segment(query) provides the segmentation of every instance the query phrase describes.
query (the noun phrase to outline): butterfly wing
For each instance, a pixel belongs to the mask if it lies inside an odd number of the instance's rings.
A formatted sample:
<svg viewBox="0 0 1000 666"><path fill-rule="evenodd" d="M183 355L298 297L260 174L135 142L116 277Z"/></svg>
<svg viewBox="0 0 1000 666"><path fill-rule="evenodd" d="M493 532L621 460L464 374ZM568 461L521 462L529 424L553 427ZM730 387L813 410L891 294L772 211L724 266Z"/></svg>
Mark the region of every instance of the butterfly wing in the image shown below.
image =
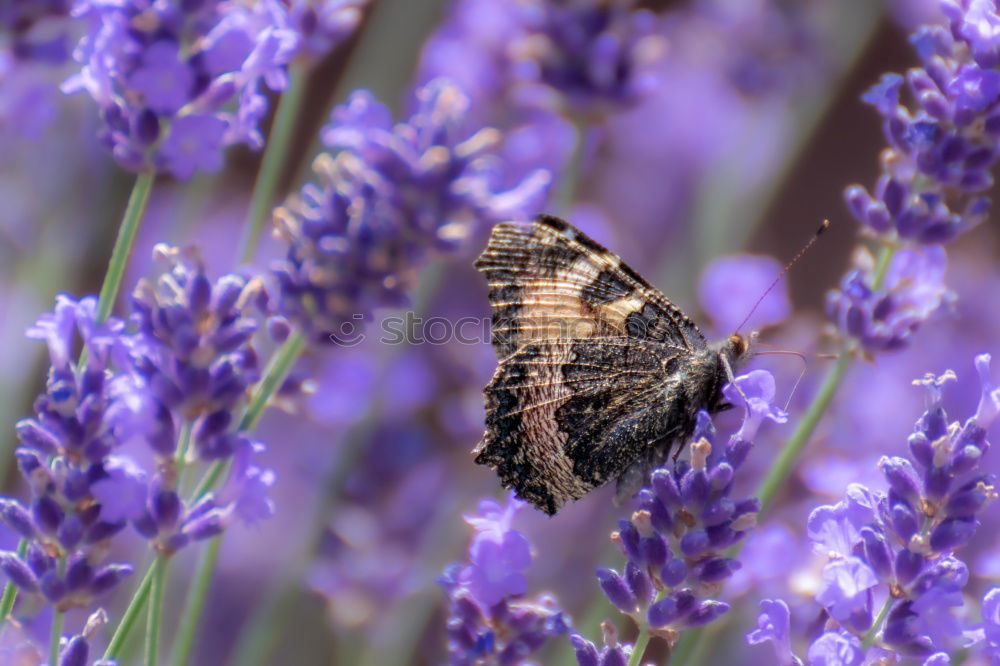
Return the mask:
<svg viewBox="0 0 1000 666"><path fill-rule="evenodd" d="M685 374L708 357L707 344L697 327L663 295L609 251L566 222L543 215L531 224L508 222L495 226L487 247L475 265L489 280L493 341L500 363L485 392L487 407L486 432L476 451L476 461L495 468L504 484L550 515L562 505L623 474L634 462L647 456L658 442L670 442L690 431L691 412Z"/></svg>
<svg viewBox="0 0 1000 666"><path fill-rule="evenodd" d="M485 274L489 282L492 311L492 343L501 361L523 345L532 341L626 336L635 339L653 341L687 351L704 349L707 343L695 324L665 297L616 256L565 221L549 216L541 216L532 223L505 222L495 226L486 249L476 262L476 268Z"/></svg>
<svg viewBox="0 0 1000 666"><path fill-rule="evenodd" d="M519 496L552 515L567 501L580 498L593 489L622 475L632 463L647 457L656 442L670 442L690 428L681 360L690 354L679 349L667 354L657 345L620 336L616 338L551 340L525 344L501 363L485 390L487 409L486 432L475 452L477 462L495 468L505 486L514 488Z"/></svg>

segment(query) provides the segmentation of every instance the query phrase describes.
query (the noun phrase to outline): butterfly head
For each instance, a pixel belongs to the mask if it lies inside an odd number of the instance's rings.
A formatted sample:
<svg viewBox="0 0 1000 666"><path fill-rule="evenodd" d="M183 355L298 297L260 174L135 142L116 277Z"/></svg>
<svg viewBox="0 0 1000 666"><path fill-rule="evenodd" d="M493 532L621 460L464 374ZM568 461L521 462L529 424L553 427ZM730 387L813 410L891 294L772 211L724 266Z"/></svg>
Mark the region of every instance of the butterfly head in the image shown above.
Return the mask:
<svg viewBox="0 0 1000 666"><path fill-rule="evenodd" d="M734 333L727 338L722 350L728 358L727 359L733 366L737 366L748 360L751 355L759 333L755 331L748 336L738 333Z"/></svg>

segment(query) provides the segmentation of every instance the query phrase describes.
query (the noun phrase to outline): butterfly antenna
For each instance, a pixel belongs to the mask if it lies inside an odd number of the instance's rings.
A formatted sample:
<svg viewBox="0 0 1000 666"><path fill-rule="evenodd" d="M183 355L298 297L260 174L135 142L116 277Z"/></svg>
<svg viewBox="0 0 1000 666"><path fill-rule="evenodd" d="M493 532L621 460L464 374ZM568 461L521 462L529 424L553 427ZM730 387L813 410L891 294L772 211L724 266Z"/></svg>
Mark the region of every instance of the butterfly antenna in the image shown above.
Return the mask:
<svg viewBox="0 0 1000 666"><path fill-rule="evenodd" d="M822 233L826 231L830 225L829 220L824 220L812 237L784 267L758 299L750 310L748 314L736 329L738 333L747 323L753 314L767 296L788 272L811 248L816 242Z"/></svg>
<svg viewBox="0 0 1000 666"><path fill-rule="evenodd" d="M767 351L758 352L757 356L768 355L789 355L798 357L802 362L802 368L790 391L783 408L787 412L792 398L805 374L808 364L806 356L799 352L787 350L771 350Z"/></svg>

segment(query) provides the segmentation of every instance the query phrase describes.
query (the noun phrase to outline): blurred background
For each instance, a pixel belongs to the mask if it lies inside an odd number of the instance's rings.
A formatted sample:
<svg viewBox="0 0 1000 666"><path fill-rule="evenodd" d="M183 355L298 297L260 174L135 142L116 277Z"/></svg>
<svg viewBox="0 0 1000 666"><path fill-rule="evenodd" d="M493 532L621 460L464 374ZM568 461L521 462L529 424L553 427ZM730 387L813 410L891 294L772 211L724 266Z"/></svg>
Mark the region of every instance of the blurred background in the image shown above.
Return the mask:
<svg viewBox="0 0 1000 666"><path fill-rule="evenodd" d="M544 136L523 139L547 142L545 158L562 174L578 136L584 152L571 188L556 186L545 210L564 216L616 252L716 337L727 335L734 323L699 298L699 284L714 259L747 252L787 262L827 217L832 229L786 279L792 315L762 331L763 343L807 355L804 379L790 399L791 425L764 427L743 477L748 490L756 485L828 367L824 297L845 271L859 231L842 201L845 185L874 182L883 145L879 116L859 98L885 71L904 71L917 63L906 35L920 23L939 20L935 2L915 0L693 0L643 2L669 46L654 62L659 84L639 102L577 129L568 119L554 119ZM269 412L258 432L276 475L277 516L255 528L228 532L194 664L220 664L236 658L233 635L253 633L258 664L436 664L445 661L445 596L435 581L447 564L464 559L471 531L462 519L482 497L500 497L494 472L473 464L470 454L483 430L482 391L496 364L489 342L386 346L373 335L360 346L316 352L301 363L309 394ZM0 410L3 493L16 494L21 479L11 463L15 420L30 413L32 400L45 384L44 346L24 338L24 331L64 290L78 296L97 291L132 181L97 144L94 104L57 91L70 67L39 66L0 80L0 234ZM774 513L749 539L743 569L723 595L734 607L704 663L764 663L771 654L744 647L742 636L755 622L757 601L769 594L808 601L817 571L802 535L809 508L838 499L849 481L877 481L877 457L900 452L924 403L909 380L952 367L960 377L945 399L953 418L966 418L975 408L974 353L999 352L1000 239L993 219L952 244L948 282L958 297L949 309L935 314L906 351L856 365ZM357 33L312 70L281 185L282 197L304 183L331 106L364 87L402 115L414 84L447 74L467 86L483 122L504 125L503 90L490 89L476 67L504 46L485 0L373 0ZM517 519L536 549L528 590L553 592L583 633L596 638L601 619L617 621L625 638L635 631L600 594L593 568L621 564L607 537L627 508L615 508L607 487L568 507L552 520L530 508ZM155 242L200 245L210 275L235 269L236 247L260 155L239 147L229 151L224 170L182 183L159 177L124 287L150 272L148 258ZM412 311L430 317L489 317L486 282L470 267L489 230L482 229L458 252L434 259L422 272ZM996 529L982 529L968 559L979 582L1000 575ZM754 362L777 374L779 396L787 396L803 366L794 357L777 356ZM37 127L7 121L12 100L36 106ZM553 642L538 658L539 663L573 663L567 642ZM273 240L259 250L255 264L265 267L282 252ZM746 313L759 293L744 296L731 308ZM281 612L255 617L265 598ZM179 555L179 571L193 566L193 552ZM182 603L179 589L167 606Z"/></svg>

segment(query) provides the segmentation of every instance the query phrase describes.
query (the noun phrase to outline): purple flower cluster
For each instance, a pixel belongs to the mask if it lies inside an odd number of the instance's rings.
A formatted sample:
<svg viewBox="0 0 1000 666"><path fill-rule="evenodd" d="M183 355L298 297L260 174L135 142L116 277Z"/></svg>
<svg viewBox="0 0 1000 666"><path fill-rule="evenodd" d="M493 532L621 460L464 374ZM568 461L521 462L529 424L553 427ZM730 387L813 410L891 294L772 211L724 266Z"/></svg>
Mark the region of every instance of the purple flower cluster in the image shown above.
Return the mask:
<svg viewBox="0 0 1000 666"><path fill-rule="evenodd" d="M949 20L950 26L923 26L910 39L924 66L909 71L904 79L914 103L911 108L900 102L904 76L888 74L862 98L880 112L889 146L881 157L882 173L872 194L858 184L847 189L846 198L854 217L876 234L918 243L944 243L984 218L990 201L979 194L991 186L993 179L989 171L997 159L1000 134L1000 44L995 37L998 20L995 3L990 0L945 0L941 5Z"/></svg>
<svg viewBox="0 0 1000 666"><path fill-rule="evenodd" d="M571 634L570 640L575 652L578 666L626 666L631 655L633 646L626 644L619 644L616 627L608 621L601 624L604 646L599 650L596 645L579 634Z"/></svg>
<svg viewBox="0 0 1000 666"><path fill-rule="evenodd" d="M91 649L89 644L93 636L98 633L107 622L108 618L104 610L100 609L90 615L81 631L62 642L57 660L47 660L43 652L19 625L9 621L0 632L0 663L15 666L38 666L55 663L59 666L115 666L118 661L111 659L100 659L90 662Z"/></svg>
<svg viewBox="0 0 1000 666"><path fill-rule="evenodd" d="M217 535L237 517L249 524L271 516L273 509L267 495L273 474L252 463L263 446L237 430L247 392L260 378L257 354L251 343L258 326L252 312L265 306L261 281L228 274L212 284L195 250L157 245L153 257L165 267L155 282L141 280L132 294L132 323L135 331L125 339L128 372L116 379L119 418L125 425L123 435L144 440L156 456L156 473L148 483L148 495L143 502L119 504L119 511L132 520L137 530L167 552L176 550L191 541ZM226 486L218 495L210 492L186 507L180 495L180 470L192 461L233 460ZM109 502L128 496L116 485L101 490ZM124 472L119 479L124 484L135 482Z"/></svg>
<svg viewBox="0 0 1000 666"><path fill-rule="evenodd" d="M875 288L876 260L866 249L860 248L854 255L854 267L843 279L839 289L828 292L826 309L839 329L856 341L866 352L888 352L904 348L921 324L952 297L944 282L947 259L943 248L936 244L899 250L894 254L884 276L881 287Z"/></svg>
<svg viewBox="0 0 1000 666"><path fill-rule="evenodd" d="M195 248L180 249L161 244L154 247L154 259L165 268L156 281L140 280L132 295L133 320L137 334L130 338L129 354L135 377L145 388L144 397L150 401L146 422L158 423L156 429L148 434L148 440L159 455L173 455L177 440L172 416L193 423L193 456L204 461L231 456L235 450L249 446L245 436L231 432L249 388L261 378L256 350L250 343L258 325L252 313L266 295L260 281L233 274L222 277L214 284L210 281Z"/></svg>
<svg viewBox="0 0 1000 666"><path fill-rule="evenodd" d="M872 194L861 185L852 185L844 191L848 207L867 233L884 245L883 254L900 245L919 248L898 250L887 271L876 269L871 260L862 258L828 299L828 311L843 333L868 354L905 348L914 330L940 305L946 292L942 282L946 256L940 246L986 218L990 202L982 193L994 183L990 170L997 158L1000 135L1000 74L997 48L988 37L999 20L993 0L945 0L942 4L951 26L924 26L910 38L924 66L908 71L905 81L915 105L912 109L900 102L905 77L891 72L862 97L884 117L884 132L889 144L881 156L882 173Z"/></svg>
<svg viewBox="0 0 1000 666"><path fill-rule="evenodd" d="M68 41L69 37L69 26L70 0L8 0L0 6L0 34L5 42L9 42L9 51L16 61L32 61L59 64L65 62L69 55Z"/></svg>
<svg viewBox="0 0 1000 666"><path fill-rule="evenodd" d="M989 354L975 358L983 392L977 410L964 424L949 422L942 406L942 384L956 378L952 371L938 377L930 375L917 382L928 392L928 406L908 440L911 458L883 457L878 464L888 483L887 493L852 483L841 503L817 507L808 518L808 532L817 553L829 558L822 575L823 583L816 597L827 619L825 631L813 641L808 651L808 664L860 665L872 655L864 638L875 637L878 654L888 663L895 663L898 656L921 657L927 665L949 663L945 654L975 643L983 634L959 613L964 604L962 592L969 575L966 565L954 552L970 540L979 525L977 516L996 496L993 474L982 471L982 461L989 448L985 432L1000 413L1000 391L989 378ZM751 643L773 640L782 664L795 663L789 647L788 608L781 601L767 601L761 605L760 629L747 637ZM884 624L875 624L876 607L883 607ZM984 601L984 618L988 620L993 597Z"/></svg>
<svg viewBox="0 0 1000 666"><path fill-rule="evenodd" d="M200 170L215 171L221 167L223 148L240 142L258 150L263 142L258 126L268 107L261 89L262 82L277 92L287 86L286 66L296 49L299 38L289 26L286 7L276 0L248 3L226 0L181 3L134 0L113 3L85 0L75 4L73 14L88 24L88 30L73 54L83 69L64 83L65 92L87 91L99 105L103 123L100 138L122 166L133 171L154 170L168 172L182 180Z"/></svg>
<svg viewBox="0 0 1000 666"><path fill-rule="evenodd" d="M361 20L363 11L369 0L285 0L290 24L297 34L299 40L296 57L315 61L325 56L354 32Z"/></svg>
<svg viewBox="0 0 1000 666"><path fill-rule="evenodd" d="M666 41L658 31L658 19L651 11L635 8L636 0L572 0L509 2L502 0L457 0L443 27L431 37L424 49L421 81L444 75L460 81L484 112L497 112L497 107L489 108L490 101L501 101L505 111L523 112L529 108L544 108L597 118L609 112L631 107L646 96L659 83L653 65L665 50Z"/></svg>
<svg viewBox="0 0 1000 666"><path fill-rule="evenodd" d="M756 370L741 376L723 389L728 401L745 406L745 417L741 428L731 436L724 450L714 456L711 441L713 426L707 413L701 411L691 447L691 460L653 471L650 484L638 493L639 508L629 520L623 520L612 538L619 543L627 559L623 575L611 569L598 569L597 575L604 593L618 609L672 641L685 629L707 624L728 610L728 604L711 598L719 592L723 583L741 564L724 551L737 543L753 528L761 503L755 498L736 500L731 497L735 473L746 458L760 425L767 419L783 424L787 417L784 411L772 405L775 389L773 377L765 371Z"/></svg>
<svg viewBox="0 0 1000 666"><path fill-rule="evenodd" d="M651 67L665 49L665 39L656 32L658 19L650 11L635 9L636 0L560 0L552 1L532 0L517 6L522 32L520 38L511 45L511 64L516 79L543 92L550 91L556 94L554 102L557 107L565 105L569 111L587 116L602 116L608 112L632 106L657 86L658 80Z"/></svg>
<svg viewBox="0 0 1000 666"><path fill-rule="evenodd" d="M110 359L123 331L123 323L113 319L99 325L95 320L96 302L91 298L76 302L60 296L53 312L42 317L28 335L48 343L51 365L45 391L35 402L36 417L19 421L15 427L21 444L16 451L19 468L33 496L27 506L12 498L0 498L0 517L11 529L29 542L23 557L11 551L0 552L0 570L24 592L40 594L59 609L90 606L95 598L111 589L133 571L129 564L104 562L108 541L125 527L126 522L116 515L107 515L93 493L93 486L112 473L108 469L125 463L112 453L118 442L115 421L108 416L113 398L108 380ZM87 353L87 363L78 369L71 354L78 339Z"/></svg>
<svg viewBox="0 0 1000 666"><path fill-rule="evenodd" d="M532 599L524 599L527 588L525 572L532 560L530 544L524 534L512 528L513 517L524 503L511 496L504 507L493 500L481 500L476 514L464 518L477 531L469 548L469 564L455 564L448 568L441 580L449 599L450 607L447 625L450 663L456 666L490 663L505 665L521 664L550 638L569 632L569 624L553 598L547 595Z"/></svg>
<svg viewBox="0 0 1000 666"><path fill-rule="evenodd" d="M505 175L491 152L500 140L500 132L487 127L471 133L462 129L469 100L450 82L437 79L416 91L416 109L406 121L393 126L390 111L365 91L356 91L345 104L335 109L322 135L325 145L337 154L322 153L313 164L318 183L309 183L275 214L279 234L288 244L287 257L273 268L280 292L280 310L319 343L353 344L356 324L378 306L402 306L415 281L416 271L430 251L455 249L476 230L492 222L527 215L549 180L547 172L535 171L514 188L501 188Z"/></svg>
<svg viewBox="0 0 1000 666"><path fill-rule="evenodd" d="M54 312L43 316L28 335L48 342L51 364L46 390L35 403L36 417L19 421L17 461L33 497L26 505L13 498L0 498L0 518L28 542L24 556L8 551L0 552L0 568L22 591L41 594L59 610L91 606L95 597L117 585L133 568L125 563L104 563L111 539L129 523L159 551L169 555L189 542L218 534L235 519L251 523L274 513L267 495L274 474L253 463L262 446L235 430L247 388L258 379L256 354L248 344L257 324L246 315L261 291L255 282L228 275L212 285L194 254L160 246L155 254L168 265L156 284L142 281L135 291L130 325L113 318L101 324L95 320L96 300L59 298ZM181 497L182 470L188 462L232 460L226 483L218 493L208 492L186 503ZM72 352L82 342L86 362L79 367ZM151 472L145 468L150 452L154 458ZM178 452L178 440L188 449Z"/></svg>

